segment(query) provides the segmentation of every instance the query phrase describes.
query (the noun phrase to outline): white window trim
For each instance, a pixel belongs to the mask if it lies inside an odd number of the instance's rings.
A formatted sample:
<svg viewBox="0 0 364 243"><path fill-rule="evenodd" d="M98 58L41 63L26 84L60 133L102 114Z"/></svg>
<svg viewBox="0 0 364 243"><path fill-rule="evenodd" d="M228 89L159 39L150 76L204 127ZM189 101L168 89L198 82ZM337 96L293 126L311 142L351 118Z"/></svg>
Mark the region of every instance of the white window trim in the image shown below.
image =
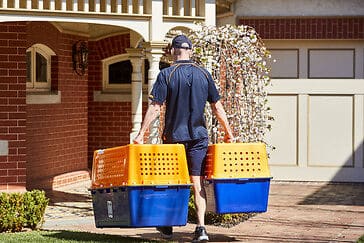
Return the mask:
<svg viewBox="0 0 364 243"><path fill-rule="evenodd" d="M103 91L127 91L131 89L131 85L129 84L109 84L109 66L115 63L129 60L129 55L127 54L122 54L114 56L102 60L102 70L103 76L102 74L103 84Z"/></svg>
<svg viewBox="0 0 364 243"><path fill-rule="evenodd" d="M109 75L108 69L109 65L119 62L124 61L130 60L128 54L122 54L114 56L102 60L102 74L103 92L115 92L130 93L131 91L131 84L109 84L108 81L109 80L108 73ZM146 89L148 85L144 83L144 79L145 75L144 70L144 62L142 62L142 69L141 67L142 73L142 77L143 89Z"/></svg>
<svg viewBox="0 0 364 243"><path fill-rule="evenodd" d="M26 104L57 104L61 103L61 91L53 92L40 92L36 91L35 93L28 93L26 96Z"/></svg>
<svg viewBox="0 0 364 243"><path fill-rule="evenodd" d="M31 78L32 82L26 82L26 85L27 91L39 91L41 92L46 91L50 91L51 85L51 56L55 55L54 51L48 47L42 44L34 44L34 45L29 48L28 48L26 52L31 52ZM47 62L47 83L42 83L34 81L36 78L36 67L35 69L36 61L36 55L37 51L39 53L46 58Z"/></svg>
<svg viewBox="0 0 364 243"><path fill-rule="evenodd" d="M127 93L117 92L108 92L94 91L94 97L93 97L95 102L129 102L133 99L132 98L131 92ZM147 91L143 89L142 101L147 103L148 99Z"/></svg>
<svg viewBox="0 0 364 243"><path fill-rule="evenodd" d="M108 66L114 63L122 61L130 60L128 54L119 54L121 55L116 55L102 60L102 91L94 91L94 101L99 102L122 102L131 101L131 84L108 84ZM147 95L148 91L148 85L144 83L144 61L142 64L142 83L143 101L147 101L148 99Z"/></svg>

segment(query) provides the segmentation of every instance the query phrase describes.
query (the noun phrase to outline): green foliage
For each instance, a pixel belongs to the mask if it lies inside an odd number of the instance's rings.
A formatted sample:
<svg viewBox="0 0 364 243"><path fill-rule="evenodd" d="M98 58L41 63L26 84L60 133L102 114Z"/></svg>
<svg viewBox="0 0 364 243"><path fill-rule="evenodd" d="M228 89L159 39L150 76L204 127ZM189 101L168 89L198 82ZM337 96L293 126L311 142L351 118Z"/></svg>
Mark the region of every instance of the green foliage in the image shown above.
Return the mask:
<svg viewBox="0 0 364 243"><path fill-rule="evenodd" d="M356 243L364 243L364 235L362 235L357 241Z"/></svg>
<svg viewBox="0 0 364 243"><path fill-rule="evenodd" d="M45 210L48 204L49 200L45 195L45 192L40 190L34 190L24 194L24 216L26 220L26 226L34 230L39 225L43 224L44 220L44 216Z"/></svg>
<svg viewBox="0 0 364 243"><path fill-rule="evenodd" d="M235 141L244 143L257 142L266 143L268 156L275 147L268 142L266 138L267 133L271 131L274 120L269 106L268 95L268 88L271 84L270 74L271 66L273 62L271 54L258 34L253 27L242 25L238 26L232 25L226 25L217 27L213 26L207 26L202 23L196 23L196 29L185 33L190 39L193 45L192 54L191 59L200 65L204 66L211 74L217 88L221 96L221 101L223 105L230 125L233 131ZM209 142L213 144L223 142L225 132L218 121L213 114L210 106L206 106L205 113L206 121L206 125L210 138ZM172 38L177 35L184 32L181 30L171 30L166 37L166 41L171 42ZM172 63L172 55L164 55L161 60L167 63Z"/></svg>
<svg viewBox="0 0 364 243"><path fill-rule="evenodd" d="M269 74L270 73L271 55L265 46L255 29L249 26L242 25L238 26L227 25L218 27L201 25L197 31L191 31L189 35L194 47L193 59L198 63L204 66L210 71L221 96L221 100L224 106L230 125L233 130L234 136L237 142L265 142L266 133L270 131L271 123L274 119L270 113L270 108L268 105L268 98L267 87L271 85ZM215 143L222 142L224 137L224 131L221 126L214 117L211 110L207 106L206 111L206 123L209 132L210 142Z"/></svg>
<svg viewBox="0 0 364 243"><path fill-rule="evenodd" d="M43 222L44 213L49 201L46 197L44 191L36 190L31 191L23 193L0 193L0 232L17 232L21 231L24 227L28 227L34 230L39 224Z"/></svg>
<svg viewBox="0 0 364 243"><path fill-rule="evenodd" d="M14 193L10 194L6 193L1 193L0 196L0 232L8 231L13 232L19 231L22 230L25 220L23 215L24 215L23 199L22 194L18 193Z"/></svg>

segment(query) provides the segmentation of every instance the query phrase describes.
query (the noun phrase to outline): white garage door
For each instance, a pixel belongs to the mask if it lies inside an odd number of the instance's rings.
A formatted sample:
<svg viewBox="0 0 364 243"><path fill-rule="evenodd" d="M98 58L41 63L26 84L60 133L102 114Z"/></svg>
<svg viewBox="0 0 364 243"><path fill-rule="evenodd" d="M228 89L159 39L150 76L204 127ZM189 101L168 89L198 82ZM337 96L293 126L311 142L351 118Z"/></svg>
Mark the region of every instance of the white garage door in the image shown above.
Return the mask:
<svg viewBox="0 0 364 243"><path fill-rule="evenodd" d="M364 182L364 77L363 73L364 65L364 41L283 41L269 40L264 42L272 53L272 59L277 60L272 65L272 85L269 89L269 101L275 121L272 125L272 130L268 136L268 142L277 148L271 152L269 163L274 180L325 181L335 181Z"/></svg>

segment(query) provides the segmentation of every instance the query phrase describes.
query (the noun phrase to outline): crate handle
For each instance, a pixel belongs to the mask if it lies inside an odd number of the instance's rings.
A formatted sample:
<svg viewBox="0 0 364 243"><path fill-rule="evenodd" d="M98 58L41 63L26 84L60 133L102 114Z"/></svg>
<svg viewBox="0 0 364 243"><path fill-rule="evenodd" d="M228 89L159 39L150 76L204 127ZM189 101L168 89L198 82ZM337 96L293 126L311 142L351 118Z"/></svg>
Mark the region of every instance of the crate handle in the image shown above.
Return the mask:
<svg viewBox="0 0 364 243"><path fill-rule="evenodd" d="M159 185L154 187L157 189L167 189L168 187L168 185Z"/></svg>
<svg viewBox="0 0 364 243"><path fill-rule="evenodd" d="M168 188L168 185L158 185L154 187L159 188L163 189Z"/></svg>
<svg viewBox="0 0 364 243"><path fill-rule="evenodd" d="M238 183L244 183L250 180L249 178L239 178L237 179Z"/></svg>

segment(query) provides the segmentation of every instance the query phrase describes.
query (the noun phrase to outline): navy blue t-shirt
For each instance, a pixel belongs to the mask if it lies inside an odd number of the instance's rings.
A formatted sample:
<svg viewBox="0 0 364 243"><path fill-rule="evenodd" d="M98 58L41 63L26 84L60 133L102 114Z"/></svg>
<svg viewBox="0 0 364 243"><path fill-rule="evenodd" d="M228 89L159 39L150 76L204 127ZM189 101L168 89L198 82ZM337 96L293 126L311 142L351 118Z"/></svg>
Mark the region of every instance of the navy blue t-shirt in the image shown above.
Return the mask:
<svg viewBox="0 0 364 243"><path fill-rule="evenodd" d="M163 140L168 143L174 142L189 141L202 138L207 138L208 134L205 123L204 113L204 109L207 101L211 103L217 102L220 98L214 82L209 72L201 67L199 67L190 60L182 60L169 67L161 70L154 85L149 98L153 101L161 104L166 103L165 125L163 135Z"/></svg>

